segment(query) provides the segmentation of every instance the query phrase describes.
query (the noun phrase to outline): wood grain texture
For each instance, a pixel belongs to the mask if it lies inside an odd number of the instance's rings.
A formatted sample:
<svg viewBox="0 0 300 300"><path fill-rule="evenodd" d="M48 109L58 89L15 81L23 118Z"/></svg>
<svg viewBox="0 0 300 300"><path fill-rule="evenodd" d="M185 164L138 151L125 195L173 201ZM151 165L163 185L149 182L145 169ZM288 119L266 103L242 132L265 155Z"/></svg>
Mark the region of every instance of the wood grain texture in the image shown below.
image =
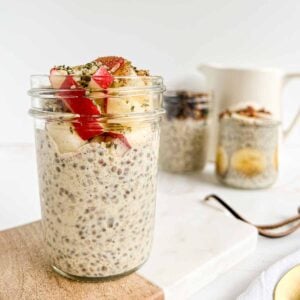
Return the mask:
<svg viewBox="0 0 300 300"><path fill-rule="evenodd" d="M164 298L162 290L144 278L135 273L119 279L111 281L92 283L83 283L72 281L62 277L54 272L47 262L42 239L40 222L35 222L30 224L0 232L0 300L62 300L66 299L79 300L135 300L145 299L150 300L163 300Z"/></svg>

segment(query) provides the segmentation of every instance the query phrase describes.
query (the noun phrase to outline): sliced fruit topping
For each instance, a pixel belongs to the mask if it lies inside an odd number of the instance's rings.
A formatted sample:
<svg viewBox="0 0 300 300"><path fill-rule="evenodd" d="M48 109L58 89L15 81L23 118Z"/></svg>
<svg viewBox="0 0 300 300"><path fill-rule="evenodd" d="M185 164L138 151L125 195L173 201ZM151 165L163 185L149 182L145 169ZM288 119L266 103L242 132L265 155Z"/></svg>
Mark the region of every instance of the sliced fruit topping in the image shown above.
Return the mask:
<svg viewBox="0 0 300 300"><path fill-rule="evenodd" d="M109 98L106 104L106 112L109 114L116 114L135 113L139 113L148 111L152 109L153 107L152 99L151 95L147 96L145 95L137 96L129 96L117 98Z"/></svg>
<svg viewBox="0 0 300 300"><path fill-rule="evenodd" d="M217 150L216 157L216 171L218 175L223 176L224 176L228 169L228 156L225 150L222 146L219 146Z"/></svg>
<svg viewBox="0 0 300 300"><path fill-rule="evenodd" d="M61 70L54 68L53 67L50 71L50 80L51 84L54 89L59 89L64 81L65 80L65 76L69 74L68 73L66 70Z"/></svg>
<svg viewBox="0 0 300 300"><path fill-rule="evenodd" d="M93 102L93 101L85 96L85 89L79 87L77 83L70 74L66 76L64 82L61 84L60 89L65 89L69 91L65 91L59 92L60 96L64 96L65 98L63 99L68 108L72 111L71 112L83 115L99 115L100 113L99 109L98 108Z"/></svg>
<svg viewBox="0 0 300 300"><path fill-rule="evenodd" d="M125 87L123 86L139 87L143 87L145 86L145 82L142 77L140 77L137 73L138 70L132 66L131 62L126 60L122 66L112 74L116 77L120 76L131 77L129 78L115 78L113 85L114 88Z"/></svg>
<svg viewBox="0 0 300 300"><path fill-rule="evenodd" d="M49 134L53 139L55 143L57 146L59 152L62 153L73 152L86 143L77 133L74 129L72 124L68 122L50 122L45 126L47 126L47 130Z"/></svg>
<svg viewBox="0 0 300 300"><path fill-rule="evenodd" d="M73 122L75 129L78 134L83 140L87 140L93 137L102 133L103 129L99 122L92 117L94 115L99 115L100 111L93 101L85 96L85 89L79 87L77 83L71 75L67 75L62 83L59 88L65 90L58 93L60 97L62 97L63 101L70 111L76 114L80 114L76 121Z"/></svg>
<svg viewBox="0 0 300 300"><path fill-rule="evenodd" d="M108 113L108 98L107 97L103 99L103 107L104 113Z"/></svg>
<svg viewBox="0 0 300 300"><path fill-rule="evenodd" d="M106 62L105 66L107 67L102 66L94 73L89 84L89 88L92 90L96 90L100 88L105 89L109 88L112 84L114 81L114 77L110 74L112 73L108 72L107 68L109 69L113 68L114 69L119 68L123 62L123 58L122 61L118 60L118 61L109 60L107 56L106 61ZM101 101L102 107L104 113L107 113L107 107L108 99L107 97L103 97ZM104 61L105 58L100 58Z"/></svg>
<svg viewBox="0 0 300 300"><path fill-rule="evenodd" d="M93 91L89 93L89 98L93 100L94 103L98 106L100 111L103 113L107 113L107 90L102 90L100 91ZM94 84L96 84L95 82Z"/></svg>
<svg viewBox="0 0 300 300"><path fill-rule="evenodd" d="M106 57L100 57L95 60L98 62L99 62L107 67L109 71L113 73L117 71L120 67L124 65L125 61L125 59L121 57L113 56L108 56Z"/></svg>
<svg viewBox="0 0 300 300"><path fill-rule="evenodd" d="M116 88L125 86L142 87L146 86L144 80L141 76L149 76L147 71L139 70L132 66L131 62L121 57L115 56L107 56L105 57L100 57L87 64L71 67L63 65L52 68L50 72L50 80L53 88L59 90L58 95L62 100L63 106L73 113L79 115L72 123L77 134L84 140L89 140L93 138L100 141L107 141L112 140L121 144L127 149L131 148L130 144L127 139L123 134L114 132L114 129L104 130L105 125L99 123L95 117L100 115L100 113L117 114L123 114L135 112L145 112L152 108L153 102L151 95L145 94L128 95L121 97L112 96L107 89L111 87ZM115 78L115 76L132 76L129 78ZM111 122L108 119L107 123Z"/></svg>
<svg viewBox="0 0 300 300"><path fill-rule="evenodd" d="M126 60L121 66L121 67L117 69L114 73L115 76L137 76L137 75L130 61Z"/></svg>
<svg viewBox="0 0 300 300"><path fill-rule="evenodd" d="M106 68L102 66L102 67L99 68L92 77L89 86L91 89L96 88L96 89L100 87L104 89L107 89L113 83L114 79L112 75L108 72ZM96 84L96 85L94 84L95 82Z"/></svg>
<svg viewBox="0 0 300 300"><path fill-rule="evenodd" d="M267 165L267 161L264 153L256 149L246 147L248 148L243 148L238 150L234 152L231 158L231 164L234 169L238 172L248 177L258 176L259 175L265 171Z"/></svg>
<svg viewBox="0 0 300 300"><path fill-rule="evenodd" d="M149 141L149 138L152 138L153 134L153 132L150 124L144 123L146 124L141 124L141 122L135 122L137 123L133 123L129 124L131 125L130 129L126 132L126 137L129 144L134 147L134 146L138 146L144 144L148 141Z"/></svg>
<svg viewBox="0 0 300 300"><path fill-rule="evenodd" d="M79 136L84 140L88 140L94 137L103 133L103 129L100 125L98 121L91 117L78 117L73 123L75 129Z"/></svg>

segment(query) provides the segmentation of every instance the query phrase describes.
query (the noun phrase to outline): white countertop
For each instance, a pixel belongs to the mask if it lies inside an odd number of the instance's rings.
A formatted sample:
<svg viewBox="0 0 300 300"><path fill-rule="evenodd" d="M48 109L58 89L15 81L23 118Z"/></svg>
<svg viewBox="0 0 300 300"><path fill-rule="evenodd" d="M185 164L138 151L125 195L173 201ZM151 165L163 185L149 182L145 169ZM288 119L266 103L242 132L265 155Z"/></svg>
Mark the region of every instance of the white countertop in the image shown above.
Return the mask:
<svg viewBox="0 0 300 300"><path fill-rule="evenodd" d="M297 138L288 140L282 149L281 170L278 182L272 188L265 190L247 191L232 189L219 185L213 174L213 166L209 164L204 173L185 175L186 179L199 187L199 200L208 194L215 193L219 195L250 220L255 223L269 223L286 218L297 213L297 208L300 204L300 143ZM1 165L0 178L1 189L0 194L0 230L30 222L40 218L39 203L37 188L37 182L33 150L33 145L0 145L0 161ZM252 280L262 271L274 262L300 248L300 230L287 237L279 239L268 239L260 237L255 252L229 271L222 275L191 298L191 300L201 299L224 300L230 300L234 299L245 290ZM189 193L189 188L177 175L172 175L172 189L164 180L165 176L160 176L159 189L175 193ZM17 168L19 164L23 168Z"/></svg>

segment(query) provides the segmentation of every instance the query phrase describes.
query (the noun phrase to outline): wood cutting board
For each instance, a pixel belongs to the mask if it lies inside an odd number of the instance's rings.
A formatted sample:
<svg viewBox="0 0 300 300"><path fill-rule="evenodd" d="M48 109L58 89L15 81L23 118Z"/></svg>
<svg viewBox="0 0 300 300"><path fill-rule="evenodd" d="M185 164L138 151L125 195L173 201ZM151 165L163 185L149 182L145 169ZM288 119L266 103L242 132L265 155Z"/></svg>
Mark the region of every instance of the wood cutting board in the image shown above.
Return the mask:
<svg viewBox="0 0 300 300"><path fill-rule="evenodd" d="M54 272L47 262L45 253L42 246L41 226L40 222L35 222L30 224L0 232L0 300L66 300L99 300L103 299L107 300L132 299L162 300L164 297L162 289L153 284L148 280L137 274L133 274L116 280L94 283L82 283L69 280L62 277Z"/></svg>

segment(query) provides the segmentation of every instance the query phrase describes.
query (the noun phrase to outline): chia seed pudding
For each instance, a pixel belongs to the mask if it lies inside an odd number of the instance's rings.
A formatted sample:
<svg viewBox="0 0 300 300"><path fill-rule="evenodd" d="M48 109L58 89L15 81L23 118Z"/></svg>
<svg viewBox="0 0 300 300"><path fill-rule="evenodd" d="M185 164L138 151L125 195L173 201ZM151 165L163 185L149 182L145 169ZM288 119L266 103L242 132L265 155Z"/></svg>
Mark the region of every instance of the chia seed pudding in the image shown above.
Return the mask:
<svg viewBox="0 0 300 300"><path fill-rule="evenodd" d="M182 172L200 170L204 168L207 158L208 132L208 95L203 93L195 93L179 91L175 92L169 92L164 98L164 105L166 110L166 114L163 118L161 126L161 137L159 162L161 169L171 172Z"/></svg>
<svg viewBox="0 0 300 300"><path fill-rule="evenodd" d="M54 111L49 100L45 101L44 112L37 111L33 108L30 113L35 117L35 131L43 232L50 263L57 272L69 278L83 280L92 280L127 274L139 268L148 258L151 248L154 224L159 136L159 103L146 104L142 116L138 114L132 116L121 114L122 100L128 105L137 105L139 100L142 104L148 101L154 101L155 97L144 96L132 97L127 93L125 98L118 94L119 105L115 106L109 92L104 92L107 87L100 85L102 96L86 98L87 94L82 95L77 91L72 91L72 98L64 90L63 97L56 91L54 104L57 109L57 101L61 101L64 107L60 114ZM128 72L128 65L124 62L116 67L115 57L101 63L113 78L111 85L116 81L114 67L119 72ZM73 111L74 107L83 111L99 110L99 117L80 116L72 119L71 113L78 115L79 111ZM106 111L102 113L104 100L106 109L120 109L111 118ZM130 72L137 72L130 80L131 85L138 79L141 84L137 70L133 66ZM121 82L119 77L117 84L127 88L128 76ZM83 74L76 73L76 85L81 79ZM50 76L51 87L57 90L53 83L57 79ZM66 90L64 82L59 87ZM154 111L146 111L151 105ZM74 105L74 96L78 102ZM72 111L66 114L66 108ZM159 95L163 91L161 85ZM147 85L142 87L147 91ZM76 88L83 87L79 84Z"/></svg>
<svg viewBox="0 0 300 300"><path fill-rule="evenodd" d="M279 125L277 121L273 120L271 114L263 109L257 110L250 106L246 108L236 111L226 111L220 115L220 127L216 160L216 173L219 180L225 184L234 187L248 189L255 189L268 187L276 181L278 173L278 147Z"/></svg>

